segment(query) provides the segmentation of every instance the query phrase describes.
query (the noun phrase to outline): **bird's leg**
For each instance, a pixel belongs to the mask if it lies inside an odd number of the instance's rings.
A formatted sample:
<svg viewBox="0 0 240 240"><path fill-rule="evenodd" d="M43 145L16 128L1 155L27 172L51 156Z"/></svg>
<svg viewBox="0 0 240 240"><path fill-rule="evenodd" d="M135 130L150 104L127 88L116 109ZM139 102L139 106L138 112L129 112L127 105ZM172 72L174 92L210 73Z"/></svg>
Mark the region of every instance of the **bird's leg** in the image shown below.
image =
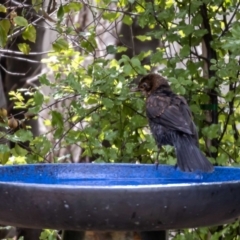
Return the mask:
<svg viewBox="0 0 240 240"><path fill-rule="evenodd" d="M178 166L177 162L174 166L174 169L177 170ZM176 154L176 147L174 149Z"/></svg>
<svg viewBox="0 0 240 240"><path fill-rule="evenodd" d="M156 169L158 169L159 161L159 157L161 150L162 146L158 146L158 148L157 157L155 161Z"/></svg>

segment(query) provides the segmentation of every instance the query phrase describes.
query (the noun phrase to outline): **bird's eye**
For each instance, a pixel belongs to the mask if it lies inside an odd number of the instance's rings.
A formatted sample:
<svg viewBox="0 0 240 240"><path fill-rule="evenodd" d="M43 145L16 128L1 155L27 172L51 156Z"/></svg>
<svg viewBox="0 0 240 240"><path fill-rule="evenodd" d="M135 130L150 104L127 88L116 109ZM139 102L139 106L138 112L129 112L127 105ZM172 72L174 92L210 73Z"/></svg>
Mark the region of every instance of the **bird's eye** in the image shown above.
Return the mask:
<svg viewBox="0 0 240 240"><path fill-rule="evenodd" d="M147 90L148 88L149 90L149 84L147 82L143 82L145 83L142 83L142 87Z"/></svg>

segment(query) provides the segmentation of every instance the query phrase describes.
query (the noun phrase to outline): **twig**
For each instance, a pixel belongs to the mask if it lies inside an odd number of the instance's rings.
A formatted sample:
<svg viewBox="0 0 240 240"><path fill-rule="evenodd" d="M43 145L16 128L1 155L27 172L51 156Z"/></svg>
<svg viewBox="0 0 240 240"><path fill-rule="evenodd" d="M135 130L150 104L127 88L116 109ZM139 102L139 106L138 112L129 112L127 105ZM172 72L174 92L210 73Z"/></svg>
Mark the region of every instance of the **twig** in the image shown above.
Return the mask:
<svg viewBox="0 0 240 240"><path fill-rule="evenodd" d="M98 105L95 107L94 107L88 111L88 113L86 114L78 120L79 121L75 123L77 123L82 121L88 116L94 112L98 109L102 107L104 105L100 104ZM62 134L61 138L56 142L52 148L52 149L56 149L55 148L62 140L66 135L75 125L72 125L66 132ZM50 152L44 157L47 158L50 154L51 152Z"/></svg>
<svg viewBox="0 0 240 240"><path fill-rule="evenodd" d="M11 40L9 39L14 38L22 34L24 30L25 32L26 28L31 25L37 24L39 21L44 20L45 20L44 16L39 16L38 18L29 24L28 25L28 26L24 27L23 27L20 29L16 31L7 37L7 40ZM56 11L57 12L58 9L57 9L50 14L48 15L50 18L52 14L53 15Z"/></svg>
<svg viewBox="0 0 240 240"><path fill-rule="evenodd" d="M5 53L19 55L27 55L23 53L19 51L15 51L11 50L0 49L0 53ZM54 53L51 51L44 51L42 52L30 52L28 55L42 55L50 53Z"/></svg>
<svg viewBox="0 0 240 240"><path fill-rule="evenodd" d="M25 58L20 57L16 57L8 55L4 55L0 54L0 57L3 58L7 58L16 59L22 61L33 63L38 63L36 64L42 63L40 61L32 60Z"/></svg>
<svg viewBox="0 0 240 240"><path fill-rule="evenodd" d="M84 5L100 10L114 12L120 13L118 12L123 13L127 15L138 16L139 16L139 14L130 12L117 9L115 10L116 9L111 9L95 6L90 4L85 1L83 1Z"/></svg>
<svg viewBox="0 0 240 240"><path fill-rule="evenodd" d="M1 68L7 73L10 75L19 76L26 76L27 73L17 73L11 72L9 71L0 64L0 68Z"/></svg>

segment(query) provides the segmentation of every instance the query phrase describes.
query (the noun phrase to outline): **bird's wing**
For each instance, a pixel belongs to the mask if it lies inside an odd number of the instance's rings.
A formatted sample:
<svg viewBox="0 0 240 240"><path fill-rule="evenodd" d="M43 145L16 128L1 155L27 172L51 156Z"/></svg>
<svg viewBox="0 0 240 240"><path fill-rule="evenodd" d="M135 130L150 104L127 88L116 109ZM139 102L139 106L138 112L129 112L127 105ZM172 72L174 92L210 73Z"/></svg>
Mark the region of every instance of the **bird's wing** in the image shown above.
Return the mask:
<svg viewBox="0 0 240 240"><path fill-rule="evenodd" d="M180 106L180 110L182 113L184 118L188 123L190 129L192 133L196 146L198 146L199 145L198 140L198 134L196 126L193 121L192 116L191 110L190 109L187 103L187 102L184 97L178 96L176 97L181 101Z"/></svg>
<svg viewBox="0 0 240 240"><path fill-rule="evenodd" d="M192 120L191 117L191 113L189 109L185 99L179 96L175 96L172 98L168 96L164 95L153 95L148 97L146 105L146 109L147 117L152 121L156 123L160 124L168 129L181 131L182 132L193 135L194 134L191 129Z"/></svg>

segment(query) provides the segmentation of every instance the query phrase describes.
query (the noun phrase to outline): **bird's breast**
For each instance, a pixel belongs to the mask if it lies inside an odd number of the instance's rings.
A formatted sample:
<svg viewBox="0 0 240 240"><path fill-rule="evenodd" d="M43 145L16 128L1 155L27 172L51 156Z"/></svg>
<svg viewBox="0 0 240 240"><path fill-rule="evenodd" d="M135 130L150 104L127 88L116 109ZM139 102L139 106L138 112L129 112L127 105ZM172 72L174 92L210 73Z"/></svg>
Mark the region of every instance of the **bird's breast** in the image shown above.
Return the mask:
<svg viewBox="0 0 240 240"><path fill-rule="evenodd" d="M150 129L155 140L158 146L159 145L172 145L172 143L169 133L171 131L169 131L164 127L161 125L154 122L150 120L149 119L149 123Z"/></svg>

